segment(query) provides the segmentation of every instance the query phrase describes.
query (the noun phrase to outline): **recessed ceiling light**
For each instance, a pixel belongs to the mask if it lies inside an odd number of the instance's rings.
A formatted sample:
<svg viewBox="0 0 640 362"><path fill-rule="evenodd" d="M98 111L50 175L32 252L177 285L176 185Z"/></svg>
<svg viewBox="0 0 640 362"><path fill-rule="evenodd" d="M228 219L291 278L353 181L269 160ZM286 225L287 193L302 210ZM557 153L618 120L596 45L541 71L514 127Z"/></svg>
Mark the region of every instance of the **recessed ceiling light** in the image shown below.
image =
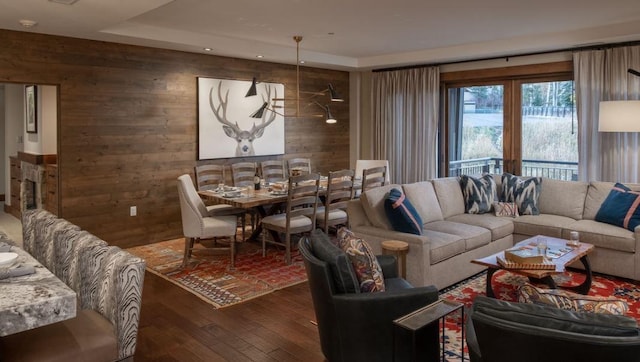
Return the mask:
<svg viewBox="0 0 640 362"><path fill-rule="evenodd" d="M256 55L256 59L257 58L261 59L265 57L262 55Z"/></svg>
<svg viewBox="0 0 640 362"><path fill-rule="evenodd" d="M62 4L67 5L72 5L78 1L79 0L49 0L50 2Z"/></svg>
<svg viewBox="0 0 640 362"><path fill-rule="evenodd" d="M38 24L37 23L36 21L25 19L21 19L23 20L19 20L19 23L25 28L31 28Z"/></svg>
<svg viewBox="0 0 640 362"><path fill-rule="evenodd" d="M207 48L203 48L203 50L208 52L212 51L212 48L205 47Z"/></svg>

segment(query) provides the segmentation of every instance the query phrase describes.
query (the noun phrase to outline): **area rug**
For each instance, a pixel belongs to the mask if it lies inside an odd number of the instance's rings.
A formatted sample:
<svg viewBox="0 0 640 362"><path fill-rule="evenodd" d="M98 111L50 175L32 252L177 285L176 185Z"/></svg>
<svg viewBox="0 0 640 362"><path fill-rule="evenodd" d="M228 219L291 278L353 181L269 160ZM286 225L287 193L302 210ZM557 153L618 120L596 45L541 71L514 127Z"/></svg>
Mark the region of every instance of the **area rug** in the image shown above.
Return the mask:
<svg viewBox="0 0 640 362"><path fill-rule="evenodd" d="M180 238L127 249L131 253L146 260L146 269L150 272L168 280L196 295L203 300L218 308L226 307L239 303L306 281L307 277L302 258L297 250L292 251L292 264L287 266L284 260L284 250L269 248L266 257L263 257L260 245L249 242L238 243L235 265L234 269L230 268L230 252L223 252L212 254L201 249L195 249L191 258L189 266L185 268L181 268L184 251L184 239Z"/></svg>
<svg viewBox="0 0 640 362"><path fill-rule="evenodd" d="M634 317L640 322L640 282L598 274L594 274L589 296L612 296L626 301L630 307L627 315ZM486 281L486 271L485 271L448 288L443 289L440 294L440 298L461 302L469 309L477 295L485 295ZM517 288L529 280L525 277L501 270L494 274L492 284L496 298L509 301L517 301ZM460 353L462 344L461 333L463 323L458 314L453 315L445 319L445 349L446 361L460 361ZM579 272L567 272L553 277L558 285L579 285L584 279L584 275ZM465 361L469 360L465 340Z"/></svg>

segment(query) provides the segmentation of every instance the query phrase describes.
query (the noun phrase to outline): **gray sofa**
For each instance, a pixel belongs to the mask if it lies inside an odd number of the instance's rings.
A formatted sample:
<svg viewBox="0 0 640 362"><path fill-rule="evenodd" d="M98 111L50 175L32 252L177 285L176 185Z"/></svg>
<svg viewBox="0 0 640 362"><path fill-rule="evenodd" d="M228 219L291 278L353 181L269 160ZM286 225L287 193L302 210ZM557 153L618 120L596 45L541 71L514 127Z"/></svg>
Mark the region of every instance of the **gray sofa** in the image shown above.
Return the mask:
<svg viewBox="0 0 640 362"><path fill-rule="evenodd" d="M402 185L394 184L366 191L360 198L350 201L347 210L351 230L358 236L365 239L376 253L381 253L381 242L385 240L402 240L410 244L407 256L407 280L415 286L436 285L439 289L453 284L481 271L484 267L469 262L473 259L483 257L511 247L514 243L539 234L568 239L570 231L579 231L581 241L594 244L596 249L589 257L593 271L622 277L640 280L640 226L633 232L620 227L595 221L595 215L615 183L595 182L562 181L543 178L539 202L540 215L524 215L516 218L496 216L492 213L478 214L466 214L463 195L458 178L450 177ZM387 192L393 188L401 188L423 220L423 236L394 231L385 214L384 201ZM627 184L632 190L640 191L640 184ZM500 175L493 175L500 191Z"/></svg>

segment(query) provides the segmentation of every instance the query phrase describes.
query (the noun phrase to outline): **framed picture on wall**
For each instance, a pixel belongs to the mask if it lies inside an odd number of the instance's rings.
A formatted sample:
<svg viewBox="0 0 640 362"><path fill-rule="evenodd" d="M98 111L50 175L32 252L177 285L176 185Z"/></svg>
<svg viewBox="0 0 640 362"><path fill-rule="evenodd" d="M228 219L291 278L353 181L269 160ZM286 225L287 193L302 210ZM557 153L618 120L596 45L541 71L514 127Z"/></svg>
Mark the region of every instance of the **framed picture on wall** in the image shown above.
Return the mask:
<svg viewBox="0 0 640 362"><path fill-rule="evenodd" d="M37 89L35 85L26 85L25 88L25 114L26 124L25 128L27 133L37 133Z"/></svg>

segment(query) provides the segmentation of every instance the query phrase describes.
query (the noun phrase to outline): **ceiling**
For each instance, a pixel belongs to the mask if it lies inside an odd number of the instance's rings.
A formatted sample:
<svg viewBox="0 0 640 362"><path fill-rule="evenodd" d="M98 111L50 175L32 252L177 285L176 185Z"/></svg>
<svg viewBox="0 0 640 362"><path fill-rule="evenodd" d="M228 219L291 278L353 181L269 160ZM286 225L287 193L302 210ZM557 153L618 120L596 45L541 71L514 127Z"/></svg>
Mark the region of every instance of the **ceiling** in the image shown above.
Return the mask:
<svg viewBox="0 0 640 362"><path fill-rule="evenodd" d="M66 5L47 0L0 0L0 28L203 53L203 48L211 48L210 54L252 59L261 54L263 61L294 64L296 60L294 35L303 35L299 58L308 66L348 70L394 67L417 64L440 63L564 49L597 44L640 40L640 2L636 0L540 0L527 2L510 0L461 0L457 1L433 0L237 0L229 1L187 0L79 0L72 5ZM18 22L22 19L37 21L37 25L27 29Z"/></svg>

